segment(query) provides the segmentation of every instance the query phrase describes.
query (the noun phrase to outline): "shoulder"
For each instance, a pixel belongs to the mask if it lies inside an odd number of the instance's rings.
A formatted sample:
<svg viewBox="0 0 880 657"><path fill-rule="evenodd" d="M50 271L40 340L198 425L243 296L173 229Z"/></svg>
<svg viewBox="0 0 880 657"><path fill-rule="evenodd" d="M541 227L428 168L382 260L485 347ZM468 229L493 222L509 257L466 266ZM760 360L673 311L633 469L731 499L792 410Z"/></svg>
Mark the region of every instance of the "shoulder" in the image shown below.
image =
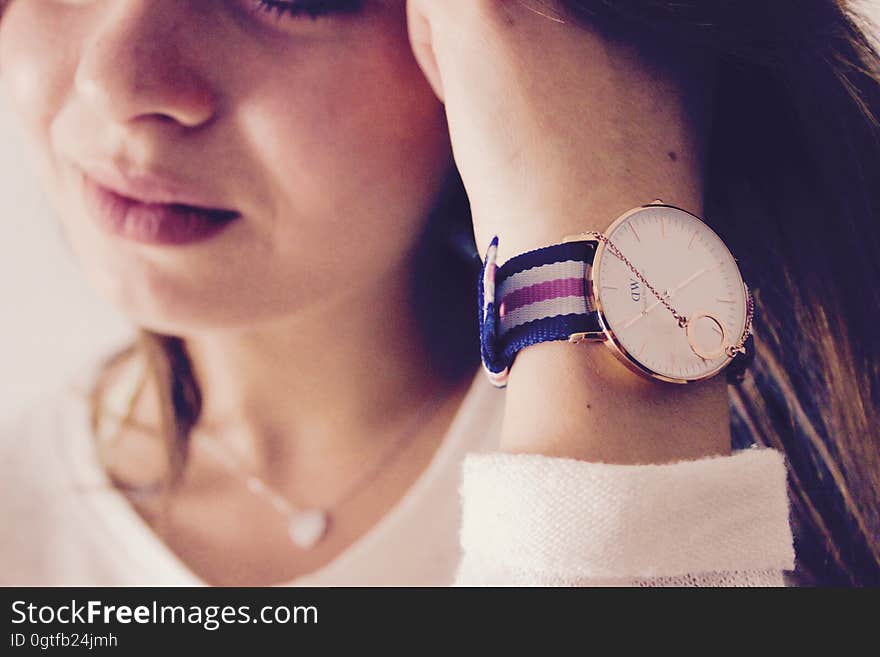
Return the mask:
<svg viewBox="0 0 880 657"><path fill-rule="evenodd" d="M0 515L4 520L4 540L0 542L0 562L7 566L0 575L0 584L6 584L9 577L22 578L26 581L38 581L67 527L76 515L76 494L89 480L88 466L90 454L91 418L90 393L107 360L101 356L80 370L49 385L41 394L15 410L0 417Z"/></svg>
<svg viewBox="0 0 880 657"><path fill-rule="evenodd" d="M69 400L63 387L55 387L0 419L0 515L4 522L4 540L0 542L0 561L6 566L0 574L0 585L38 582L48 560L47 552L58 537L54 530L64 513L66 478L60 448L62 444L60 432Z"/></svg>
<svg viewBox="0 0 880 657"><path fill-rule="evenodd" d="M0 480L0 490L4 489L3 500L16 496L16 491L32 482L35 472L52 454L52 447L64 408L70 400L68 392L64 387L58 386L48 390L0 419L0 460L3 476Z"/></svg>
<svg viewBox="0 0 880 657"><path fill-rule="evenodd" d="M131 351L130 345L106 350L85 363L79 370L47 385L42 393L11 412L0 417L0 468L4 475L0 480L0 491L14 481L25 487L38 482L45 486L45 469L65 463L66 458L61 448L71 435L89 430L91 418L91 396L96 389L115 377Z"/></svg>

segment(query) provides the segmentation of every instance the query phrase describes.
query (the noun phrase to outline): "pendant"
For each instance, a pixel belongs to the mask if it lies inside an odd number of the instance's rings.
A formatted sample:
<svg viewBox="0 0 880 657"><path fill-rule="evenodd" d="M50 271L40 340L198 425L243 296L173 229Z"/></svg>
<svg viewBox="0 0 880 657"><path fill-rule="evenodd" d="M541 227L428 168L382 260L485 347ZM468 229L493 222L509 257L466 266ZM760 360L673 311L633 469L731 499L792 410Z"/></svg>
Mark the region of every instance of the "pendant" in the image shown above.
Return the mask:
<svg viewBox="0 0 880 657"><path fill-rule="evenodd" d="M291 515L288 526L288 533L292 543L305 550L313 548L325 534L329 524L329 517L327 512L321 509L310 509Z"/></svg>

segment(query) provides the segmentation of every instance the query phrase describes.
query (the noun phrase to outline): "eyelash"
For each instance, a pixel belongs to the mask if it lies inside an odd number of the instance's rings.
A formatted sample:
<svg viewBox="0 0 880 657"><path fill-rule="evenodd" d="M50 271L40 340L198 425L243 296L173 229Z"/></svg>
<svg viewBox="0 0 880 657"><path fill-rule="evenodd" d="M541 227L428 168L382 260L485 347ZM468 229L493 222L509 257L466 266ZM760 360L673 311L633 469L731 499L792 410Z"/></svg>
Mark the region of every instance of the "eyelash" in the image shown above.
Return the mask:
<svg viewBox="0 0 880 657"><path fill-rule="evenodd" d="M296 2L288 2L277 0L255 0L256 10L276 15L279 19L285 16L289 18L294 19L307 15L313 21L328 14L339 13L355 13L360 10L364 0L300 0Z"/></svg>

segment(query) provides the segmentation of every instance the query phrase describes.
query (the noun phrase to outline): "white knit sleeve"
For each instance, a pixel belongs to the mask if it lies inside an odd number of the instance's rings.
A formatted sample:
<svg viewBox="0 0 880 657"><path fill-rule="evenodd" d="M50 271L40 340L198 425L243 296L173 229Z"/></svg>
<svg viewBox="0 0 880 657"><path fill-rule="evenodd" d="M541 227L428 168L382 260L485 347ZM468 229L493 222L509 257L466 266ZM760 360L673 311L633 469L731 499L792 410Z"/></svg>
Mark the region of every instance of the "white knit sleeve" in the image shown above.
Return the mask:
<svg viewBox="0 0 880 657"><path fill-rule="evenodd" d="M460 494L463 506L460 538L463 554L455 579L454 586L785 586L783 571L794 569L793 537L790 527L785 458L781 451L767 448L736 451L732 454L658 465L620 465L530 454L470 453L465 456Z"/></svg>

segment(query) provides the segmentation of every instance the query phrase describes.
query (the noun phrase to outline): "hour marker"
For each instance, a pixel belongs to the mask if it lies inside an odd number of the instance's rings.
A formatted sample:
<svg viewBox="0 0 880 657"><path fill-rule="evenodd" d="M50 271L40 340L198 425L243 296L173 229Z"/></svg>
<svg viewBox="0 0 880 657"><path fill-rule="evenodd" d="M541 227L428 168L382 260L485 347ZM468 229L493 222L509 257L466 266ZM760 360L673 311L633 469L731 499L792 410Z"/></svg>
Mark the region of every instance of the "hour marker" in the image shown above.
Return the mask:
<svg viewBox="0 0 880 657"><path fill-rule="evenodd" d="M661 235L665 240L666 236L666 223L665 218L661 218Z"/></svg>
<svg viewBox="0 0 880 657"><path fill-rule="evenodd" d="M637 353L641 353L645 350L647 342L645 341L641 343L637 350Z"/></svg>
<svg viewBox="0 0 880 657"><path fill-rule="evenodd" d="M693 243L697 236L697 231L695 230L688 244L688 249L692 248Z"/></svg>
<svg viewBox="0 0 880 657"><path fill-rule="evenodd" d="M620 289L616 286L610 285L602 285L601 288L604 289L615 290Z"/></svg>
<svg viewBox="0 0 880 657"><path fill-rule="evenodd" d="M635 236L638 241L640 242L641 240L639 235L635 228L635 227L631 222L629 225L631 230Z"/></svg>
<svg viewBox="0 0 880 657"><path fill-rule="evenodd" d="M716 301L723 303L733 303L733 301L732 299L722 298L716 298Z"/></svg>

